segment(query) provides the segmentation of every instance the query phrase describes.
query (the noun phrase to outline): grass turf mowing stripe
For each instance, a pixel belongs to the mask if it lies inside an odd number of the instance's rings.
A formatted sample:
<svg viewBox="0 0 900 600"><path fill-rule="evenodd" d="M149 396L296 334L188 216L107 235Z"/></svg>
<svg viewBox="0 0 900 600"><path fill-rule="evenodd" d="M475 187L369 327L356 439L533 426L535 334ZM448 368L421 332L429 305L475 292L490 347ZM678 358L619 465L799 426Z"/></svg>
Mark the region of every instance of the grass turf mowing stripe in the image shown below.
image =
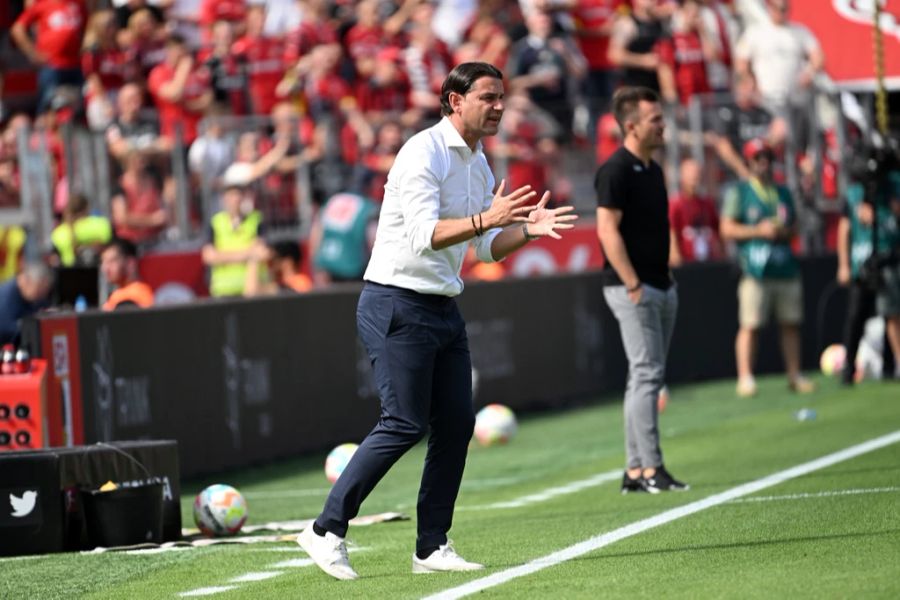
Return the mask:
<svg viewBox="0 0 900 600"><path fill-rule="evenodd" d="M613 470L585 479L572 482L566 485L550 488L509 501L499 502L484 505L464 506L458 507L454 510L489 510L496 509L517 508L544 501L560 496L573 493L608 482L618 480L622 475L622 470Z"/></svg>
<svg viewBox="0 0 900 600"><path fill-rule="evenodd" d="M728 503L744 503L774 501L803 499L831 497L865 494L887 493L900 492L900 487L893 487L869 488L860 488L809 493L799 493L783 495L742 498L732 500Z"/></svg>
<svg viewBox="0 0 900 600"><path fill-rule="evenodd" d="M533 560L525 564L498 572L443 591L425 598L425 600L455 600L529 574L554 566L656 527L759 491L893 444L900 442L900 430L894 432L767 476L735 487L725 491L630 524L610 532L601 534L553 553Z"/></svg>

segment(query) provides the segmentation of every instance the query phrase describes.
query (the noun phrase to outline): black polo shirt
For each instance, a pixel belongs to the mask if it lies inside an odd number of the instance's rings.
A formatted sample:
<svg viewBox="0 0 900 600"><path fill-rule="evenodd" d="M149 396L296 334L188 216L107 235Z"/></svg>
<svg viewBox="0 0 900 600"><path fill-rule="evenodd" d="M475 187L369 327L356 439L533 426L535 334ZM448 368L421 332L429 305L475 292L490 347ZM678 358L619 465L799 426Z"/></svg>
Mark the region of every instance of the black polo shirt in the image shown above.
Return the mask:
<svg viewBox="0 0 900 600"><path fill-rule="evenodd" d="M622 214L619 229L629 258L641 282L660 289L668 289L672 282L668 266L670 237L668 213L668 199L663 172L658 163L651 160L649 167L624 147L620 147L598 170L595 179L598 207L621 210ZM607 259L601 275L604 285L624 285Z"/></svg>

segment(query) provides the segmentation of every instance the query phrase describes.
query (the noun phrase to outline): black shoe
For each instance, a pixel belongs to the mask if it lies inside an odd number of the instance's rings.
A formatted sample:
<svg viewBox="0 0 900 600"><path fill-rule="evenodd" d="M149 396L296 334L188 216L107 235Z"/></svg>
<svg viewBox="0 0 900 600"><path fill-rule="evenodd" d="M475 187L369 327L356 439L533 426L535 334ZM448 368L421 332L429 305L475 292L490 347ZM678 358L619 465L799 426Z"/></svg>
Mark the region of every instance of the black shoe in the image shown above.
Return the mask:
<svg viewBox="0 0 900 600"><path fill-rule="evenodd" d="M685 491L690 489L690 485L677 480L670 475L663 465L656 469L655 474L649 478L641 477L641 484L645 492L656 494L665 491Z"/></svg>
<svg viewBox="0 0 900 600"><path fill-rule="evenodd" d="M623 478L621 486L621 492L623 495L632 492L644 492L645 490L640 476L636 478L631 478L626 470L623 475Z"/></svg>

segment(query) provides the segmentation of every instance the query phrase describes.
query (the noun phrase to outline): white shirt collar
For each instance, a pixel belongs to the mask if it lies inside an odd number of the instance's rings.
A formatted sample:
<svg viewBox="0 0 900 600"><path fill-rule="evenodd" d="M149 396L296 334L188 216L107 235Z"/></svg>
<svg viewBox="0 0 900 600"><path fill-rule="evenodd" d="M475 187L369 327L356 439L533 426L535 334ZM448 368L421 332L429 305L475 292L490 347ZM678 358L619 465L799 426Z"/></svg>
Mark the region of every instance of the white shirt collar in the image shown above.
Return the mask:
<svg viewBox="0 0 900 600"><path fill-rule="evenodd" d="M459 132L450 120L448 116L444 116L438 124L437 128L443 139L447 148L459 148L461 147L470 152L472 151ZM481 140L477 141L474 153L481 153L483 146Z"/></svg>

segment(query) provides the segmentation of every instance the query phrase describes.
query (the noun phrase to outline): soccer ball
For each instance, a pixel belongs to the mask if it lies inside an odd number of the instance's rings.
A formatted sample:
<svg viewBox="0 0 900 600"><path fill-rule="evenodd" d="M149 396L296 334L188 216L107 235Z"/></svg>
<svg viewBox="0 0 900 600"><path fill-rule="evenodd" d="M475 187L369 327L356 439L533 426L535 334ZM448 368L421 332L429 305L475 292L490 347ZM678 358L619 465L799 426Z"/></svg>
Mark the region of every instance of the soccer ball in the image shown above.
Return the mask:
<svg viewBox="0 0 900 600"><path fill-rule="evenodd" d="M515 434L517 430L517 424L514 413L506 406L499 404L489 404L480 410L476 416L474 434L479 443L484 446L507 443Z"/></svg>
<svg viewBox="0 0 900 600"><path fill-rule="evenodd" d="M240 530L248 517L247 504L243 496L233 487L222 484L215 484L206 488L196 496L193 507L193 515L195 523L203 534L211 537L236 535Z"/></svg>
<svg viewBox="0 0 900 600"><path fill-rule="evenodd" d="M840 344L831 344L823 350L820 360L820 367L823 374L829 376L838 375L843 371L846 359L846 351L844 346Z"/></svg>
<svg viewBox="0 0 900 600"><path fill-rule="evenodd" d="M358 448L358 445L354 443L345 443L334 448L328 455L325 462L325 474L328 480L332 483L336 482L343 471Z"/></svg>

